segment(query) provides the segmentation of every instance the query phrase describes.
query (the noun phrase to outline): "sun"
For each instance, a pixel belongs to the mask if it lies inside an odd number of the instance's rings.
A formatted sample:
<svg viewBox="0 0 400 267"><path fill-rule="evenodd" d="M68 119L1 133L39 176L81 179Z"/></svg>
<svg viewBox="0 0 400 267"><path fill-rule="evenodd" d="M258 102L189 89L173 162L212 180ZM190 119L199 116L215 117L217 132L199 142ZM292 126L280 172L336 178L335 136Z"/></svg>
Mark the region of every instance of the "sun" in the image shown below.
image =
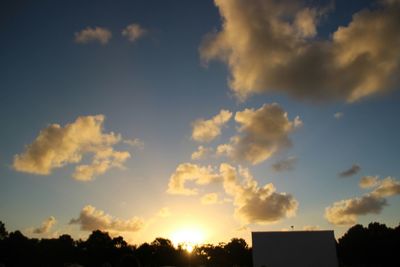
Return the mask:
<svg viewBox="0 0 400 267"><path fill-rule="evenodd" d="M191 228L187 228L183 229L180 229L171 234L171 239L172 241L175 246L179 246L179 245L190 253L191 252L192 252L195 246L201 244L204 240L205 235L203 231L199 229Z"/></svg>

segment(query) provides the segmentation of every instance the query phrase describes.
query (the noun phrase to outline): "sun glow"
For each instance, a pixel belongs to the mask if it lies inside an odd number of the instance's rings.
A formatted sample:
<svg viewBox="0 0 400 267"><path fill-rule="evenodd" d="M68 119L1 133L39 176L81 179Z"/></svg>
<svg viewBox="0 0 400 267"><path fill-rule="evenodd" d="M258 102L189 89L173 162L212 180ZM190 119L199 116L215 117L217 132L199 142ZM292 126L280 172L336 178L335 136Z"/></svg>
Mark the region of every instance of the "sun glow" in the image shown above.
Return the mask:
<svg viewBox="0 0 400 267"><path fill-rule="evenodd" d="M203 231L199 229L189 228L185 228L187 229L182 229L178 230L171 235L171 239L174 245L177 246L181 246L181 247L189 252L192 252L195 246L201 244L204 240L205 235Z"/></svg>

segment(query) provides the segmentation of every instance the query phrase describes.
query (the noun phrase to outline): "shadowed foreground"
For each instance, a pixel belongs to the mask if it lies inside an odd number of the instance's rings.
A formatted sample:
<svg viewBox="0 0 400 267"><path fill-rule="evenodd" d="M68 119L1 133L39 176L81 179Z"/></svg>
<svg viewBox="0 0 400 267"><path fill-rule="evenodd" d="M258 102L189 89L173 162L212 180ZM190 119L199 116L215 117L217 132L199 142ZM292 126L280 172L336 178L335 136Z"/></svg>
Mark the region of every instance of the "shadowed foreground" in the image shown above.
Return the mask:
<svg viewBox="0 0 400 267"><path fill-rule="evenodd" d="M203 245L196 247L190 254L181 247L175 248L170 240L162 238L156 238L152 243L145 243L139 246L127 244L122 237L110 237L108 233L97 230L92 232L87 240L74 240L68 235L62 235L55 239L37 239L25 237L20 231L8 233L0 221L0 266L47 266L51 267L62 266L84 266L88 267L95 266L111 267L126 266L147 266L151 267L164 266L174 266L251 267L252 263L251 249L243 239L234 238L228 243L221 243L217 245ZM394 228L390 228L383 224L371 223L366 227L356 225L352 227L338 240L337 248L340 265L344 267L373 266L400 266L400 260L396 253L400 245L400 225Z"/></svg>

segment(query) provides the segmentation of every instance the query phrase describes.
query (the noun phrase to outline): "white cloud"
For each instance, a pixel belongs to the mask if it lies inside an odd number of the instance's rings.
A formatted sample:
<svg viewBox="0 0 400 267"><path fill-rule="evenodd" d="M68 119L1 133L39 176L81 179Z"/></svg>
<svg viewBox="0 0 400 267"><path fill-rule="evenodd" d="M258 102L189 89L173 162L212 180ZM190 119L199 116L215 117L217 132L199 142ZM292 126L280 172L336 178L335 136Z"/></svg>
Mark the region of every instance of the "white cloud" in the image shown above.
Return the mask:
<svg viewBox="0 0 400 267"><path fill-rule="evenodd" d="M76 33L75 34L75 42L81 44L86 44L92 42L98 42L103 45L107 44L111 38L113 36L112 35L111 31L106 28L100 27L88 27Z"/></svg>
<svg viewBox="0 0 400 267"><path fill-rule="evenodd" d="M42 130L32 144L26 146L25 152L14 156L13 168L18 171L42 175L47 175L51 173L53 169L59 168L69 164L81 162L84 155L89 154L93 154L93 159L91 163L77 166L73 175L74 179L85 181L92 180L94 176L101 174L113 167L122 167L122 165L130 156L129 152L123 151L115 151L112 146L121 141L120 135L113 133L103 133L103 123L105 119L103 115L97 115L95 116L83 116L79 117L72 123L67 124L63 127L58 124L52 124Z"/></svg>
<svg viewBox="0 0 400 267"><path fill-rule="evenodd" d="M34 234L45 234L49 233L51 229L57 221L56 221L55 217L51 216L50 217L43 221L41 226L37 228L34 228L33 231Z"/></svg>
<svg viewBox="0 0 400 267"><path fill-rule="evenodd" d="M326 39L316 37L319 20L330 8L321 8L307 7L304 1L294 1L254 0L250 2L241 0L214 0L222 18L222 30L206 35L200 49L201 58L205 61L217 59L227 64L230 71L229 85L237 97L242 100L253 94L263 92L282 92L297 98L315 101L344 100L351 102L387 91L399 86L400 52L398 46L400 39L398 32L400 25L399 17L400 7L397 1L380 1L381 5L373 10L363 10L355 14L348 25L339 27Z"/></svg>
<svg viewBox="0 0 400 267"><path fill-rule="evenodd" d="M234 198L235 213L236 217L244 223L254 223L263 224L276 222L284 218L294 216L298 207L298 203L291 194L282 193L278 193L272 183L267 184L262 187L259 187L257 181L253 178L248 170L240 168L238 172L235 168L228 164L225 163L220 165L220 171L223 181L224 189L226 193ZM241 176L242 180L239 179Z"/></svg>
<svg viewBox="0 0 400 267"><path fill-rule="evenodd" d="M206 147L199 145L201 146L198 146L197 150L192 153L191 158L193 160L201 160L207 158L211 153L212 155L213 149L211 148Z"/></svg>
<svg viewBox="0 0 400 267"><path fill-rule="evenodd" d="M229 121L232 116L231 112L227 110L221 110L219 114L208 120L202 119L195 120L192 124L192 139L198 142L210 142L221 134L221 128Z"/></svg>
<svg viewBox="0 0 400 267"><path fill-rule="evenodd" d="M71 220L69 224L76 224L80 225L80 229L86 231L101 230L105 231L126 232L136 232L142 229L144 225L144 223L142 219L136 217L126 220L115 218L101 210L99 210L89 204L82 209L78 218Z"/></svg>
<svg viewBox="0 0 400 267"><path fill-rule="evenodd" d="M363 177L362 177L359 183L359 186L364 189L374 187L378 185L379 184L378 181L379 177L377 176L365 176Z"/></svg>
<svg viewBox="0 0 400 267"><path fill-rule="evenodd" d="M238 161L247 161L254 165L264 161L283 149L290 147L292 143L288 135L303 124L298 116L292 121L289 120L286 112L277 104L272 104L265 104L260 108L256 110L252 109L246 109L235 114L235 121L241 126L238 128L239 134L231 138L230 143L219 145L217 148L217 155L226 155L232 159Z"/></svg>
<svg viewBox="0 0 400 267"><path fill-rule="evenodd" d="M147 33L147 30L145 29L140 25L136 23L135 23L128 25L124 30L123 28L122 35L125 37L131 42L135 42L136 41L142 37Z"/></svg>
<svg viewBox="0 0 400 267"><path fill-rule="evenodd" d="M175 172L171 175L168 186L167 192L171 194L190 195L194 195L198 194L197 190L193 188L186 188L185 183L188 181L192 181L199 185L203 185L208 184L213 181L218 180L219 176L211 166L203 167L195 164L187 163L182 163L176 168Z"/></svg>

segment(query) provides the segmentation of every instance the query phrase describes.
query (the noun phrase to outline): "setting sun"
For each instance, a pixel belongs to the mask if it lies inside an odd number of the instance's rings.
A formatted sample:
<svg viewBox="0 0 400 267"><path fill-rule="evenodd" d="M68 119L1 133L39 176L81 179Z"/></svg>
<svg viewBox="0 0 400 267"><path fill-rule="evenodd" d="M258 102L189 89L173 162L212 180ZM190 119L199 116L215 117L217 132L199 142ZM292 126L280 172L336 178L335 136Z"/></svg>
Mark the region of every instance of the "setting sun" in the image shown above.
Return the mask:
<svg viewBox="0 0 400 267"><path fill-rule="evenodd" d="M200 244L204 241L205 235L203 231L199 229L193 228L185 228L187 229L182 229L178 230L171 235L171 238L174 245L177 246L179 245L189 252L192 252L195 246Z"/></svg>

